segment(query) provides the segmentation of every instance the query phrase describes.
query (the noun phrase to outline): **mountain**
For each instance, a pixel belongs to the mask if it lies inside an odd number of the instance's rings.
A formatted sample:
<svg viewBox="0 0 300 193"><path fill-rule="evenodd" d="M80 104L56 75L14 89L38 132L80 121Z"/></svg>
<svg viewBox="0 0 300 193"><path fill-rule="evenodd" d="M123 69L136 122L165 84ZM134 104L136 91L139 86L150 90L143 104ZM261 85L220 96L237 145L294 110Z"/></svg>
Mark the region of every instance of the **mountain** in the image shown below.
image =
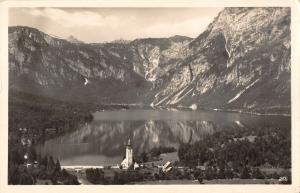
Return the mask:
<svg viewBox="0 0 300 193"><path fill-rule="evenodd" d="M67 39L69 42L74 43L84 43L84 42L79 40L75 37L72 35L70 35Z"/></svg>
<svg viewBox="0 0 300 193"><path fill-rule="evenodd" d="M252 111L279 111L284 109L289 112L291 102L290 89L291 82L290 81L291 72L290 57L291 52L290 41L290 8L225 8L214 20L202 34L201 34L188 45L189 54L182 63L180 68L175 70L172 74L169 81L164 84L156 95L153 105L172 105L176 106L181 105L185 106L218 108L223 109L234 109Z"/></svg>
<svg viewBox="0 0 300 193"><path fill-rule="evenodd" d="M17 26L9 28L9 84L11 89L38 95L44 95L63 100L87 101L101 103L129 103L149 105L156 107L181 107L223 109L255 112L290 113L291 97L291 79L290 12L290 8L224 8L202 34L194 39L179 35L167 38L147 38L130 41L116 41L98 44L90 44L74 42L54 37L33 28Z"/></svg>
<svg viewBox="0 0 300 193"><path fill-rule="evenodd" d="M27 27L9 27L9 58L10 88L21 91L40 95L44 95L65 100L69 100L88 101L106 103L141 103L149 92L156 78L164 74L165 70L162 68L170 69L173 62L182 59L181 48L187 44L191 39L187 38L152 38L135 40L129 43L119 42L113 42L102 44L95 44L73 43L69 41L51 36L33 28Z"/></svg>
<svg viewBox="0 0 300 193"><path fill-rule="evenodd" d="M117 40L111 41L110 43L122 44L126 44L130 43L130 40L119 39Z"/></svg>
<svg viewBox="0 0 300 193"><path fill-rule="evenodd" d="M138 100L138 94L148 87L147 81L142 77L135 73L132 66L125 58L129 58L130 54L126 45L112 44L114 45L96 45L72 43L66 40L56 38L48 35L36 29L25 27L11 27L9 30L9 72L10 77L9 84L11 89L27 92L39 95L44 95L65 100L80 100L110 102L129 102L131 99Z"/></svg>

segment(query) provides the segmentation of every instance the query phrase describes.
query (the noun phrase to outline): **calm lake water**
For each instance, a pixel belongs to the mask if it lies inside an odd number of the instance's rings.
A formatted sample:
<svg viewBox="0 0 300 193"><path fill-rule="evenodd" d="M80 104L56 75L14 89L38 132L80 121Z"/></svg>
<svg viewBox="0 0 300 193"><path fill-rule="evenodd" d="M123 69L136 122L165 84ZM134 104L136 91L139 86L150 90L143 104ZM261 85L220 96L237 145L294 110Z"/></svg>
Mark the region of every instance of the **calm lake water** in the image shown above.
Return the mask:
<svg viewBox="0 0 300 193"><path fill-rule="evenodd" d="M290 130L291 126L291 118L282 116L261 116L246 114L213 111L157 110L150 109L146 110L132 110L95 112L93 121L75 129L75 131L45 142L45 144L36 147L41 153L51 155L55 158L59 158L62 165L84 165L88 166L97 165L113 165L120 164L125 153L125 146L128 139L131 139L133 145L134 155L149 150L155 146L172 146L176 148L183 142L192 142L200 139L217 131L227 129L248 128L263 127L275 127Z"/></svg>

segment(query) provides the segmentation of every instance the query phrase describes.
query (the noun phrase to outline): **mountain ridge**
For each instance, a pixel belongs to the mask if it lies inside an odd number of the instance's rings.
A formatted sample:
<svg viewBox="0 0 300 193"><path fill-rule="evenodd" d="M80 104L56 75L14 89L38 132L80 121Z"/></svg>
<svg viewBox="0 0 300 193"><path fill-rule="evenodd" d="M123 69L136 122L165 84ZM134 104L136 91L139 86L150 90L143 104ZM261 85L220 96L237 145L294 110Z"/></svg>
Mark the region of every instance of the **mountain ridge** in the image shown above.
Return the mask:
<svg viewBox="0 0 300 193"><path fill-rule="evenodd" d="M168 105L176 104L182 95L187 94L181 99L188 100L180 102L188 106L193 104L203 106L210 106L214 108L229 109L241 108L245 107L250 111L261 107L266 108L272 106L268 100L274 100L273 103L282 104L288 109L290 105L290 16L290 10L287 8L227 8L220 13L202 34L201 34L188 45L193 52L186 60L186 66L180 70L187 75L180 82L176 77L168 84L157 101L160 104L165 103ZM265 85L273 95L269 95L263 87L258 88L254 83L259 83L264 81L274 85ZM244 101L242 99L245 95L254 95L253 92L248 94L247 89L256 90L256 96L251 96L252 100ZM236 100L231 100L237 95L241 95ZM281 99L276 99L277 95L283 95ZM286 89L282 88L281 84L285 84ZM189 73L192 67L193 74ZM270 15L275 17L270 20ZM265 94L268 97L260 97ZM278 92L279 88L284 90ZM256 104L256 101L262 101ZM259 22L256 21L260 18Z"/></svg>
<svg viewBox="0 0 300 193"><path fill-rule="evenodd" d="M193 109L202 108L241 110L252 112L290 112L290 15L290 8L224 8L202 34L194 39L178 35L167 38L153 38L137 39L126 43L118 42L95 44L74 43L50 36L34 28L14 27L9 27L9 57L10 89L15 89L42 95L46 95L64 100L72 100L108 103L135 103L157 107L189 107Z"/></svg>

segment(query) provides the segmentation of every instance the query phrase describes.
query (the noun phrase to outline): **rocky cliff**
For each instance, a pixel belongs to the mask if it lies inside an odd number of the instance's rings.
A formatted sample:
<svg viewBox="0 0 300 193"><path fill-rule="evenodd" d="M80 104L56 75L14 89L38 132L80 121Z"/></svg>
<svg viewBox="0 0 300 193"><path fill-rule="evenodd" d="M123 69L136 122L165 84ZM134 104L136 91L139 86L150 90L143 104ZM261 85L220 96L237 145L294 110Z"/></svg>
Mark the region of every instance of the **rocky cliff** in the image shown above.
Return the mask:
<svg viewBox="0 0 300 193"><path fill-rule="evenodd" d="M290 10L287 8L226 8L220 13L202 34L201 34L188 45L189 54L182 63L180 68L173 72L170 79L157 94L152 105L179 105L197 107L196 106L226 109L246 110L253 111L257 110L276 111L280 109L284 109L288 110L290 107L290 74L291 70L290 59L291 50L290 45Z"/></svg>
<svg viewBox="0 0 300 193"><path fill-rule="evenodd" d="M181 60L184 56L182 50L191 40L191 38L181 36L177 36L169 38L160 38L138 39L129 43L120 41L102 44L87 44L61 39L51 36L33 28L19 27L9 27L9 60L10 88L28 92L36 94L45 95L66 100L81 100L106 103L138 103L143 102L144 96L148 94L158 78L164 75L170 68L174 67L174 63Z"/></svg>
<svg viewBox="0 0 300 193"><path fill-rule="evenodd" d="M139 39L132 41L115 41L110 43L96 44L88 44L60 39L46 34L36 29L18 26L9 28L9 65L10 89L18 90L40 95L45 95L65 100L91 101L101 103L137 103L158 107L162 106L223 109L265 112L289 112L291 103L290 90L291 67L290 62L290 8L224 8L204 32L194 39L182 36L176 36L168 38L155 38Z"/></svg>

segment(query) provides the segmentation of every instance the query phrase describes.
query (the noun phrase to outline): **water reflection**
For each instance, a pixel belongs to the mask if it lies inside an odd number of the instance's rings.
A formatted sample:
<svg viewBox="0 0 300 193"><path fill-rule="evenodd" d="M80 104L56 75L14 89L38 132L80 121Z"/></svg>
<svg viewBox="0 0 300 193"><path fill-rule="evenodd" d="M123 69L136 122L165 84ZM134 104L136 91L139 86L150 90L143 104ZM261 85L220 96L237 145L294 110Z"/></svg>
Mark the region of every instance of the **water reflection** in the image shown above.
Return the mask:
<svg viewBox="0 0 300 193"><path fill-rule="evenodd" d="M137 154L149 150L155 146L172 146L176 148L183 142L192 142L198 140L219 130L229 129L259 127L271 126L282 127L286 127L290 126L290 117L253 116L234 113L206 112L198 111L194 112L190 111L165 111L143 110L99 112L94 114L95 119L92 123L86 124L72 133L49 140L42 146L38 147L39 151L51 155L60 159L63 165L110 165L120 163L124 154L126 141L130 138L132 139L134 152Z"/></svg>

